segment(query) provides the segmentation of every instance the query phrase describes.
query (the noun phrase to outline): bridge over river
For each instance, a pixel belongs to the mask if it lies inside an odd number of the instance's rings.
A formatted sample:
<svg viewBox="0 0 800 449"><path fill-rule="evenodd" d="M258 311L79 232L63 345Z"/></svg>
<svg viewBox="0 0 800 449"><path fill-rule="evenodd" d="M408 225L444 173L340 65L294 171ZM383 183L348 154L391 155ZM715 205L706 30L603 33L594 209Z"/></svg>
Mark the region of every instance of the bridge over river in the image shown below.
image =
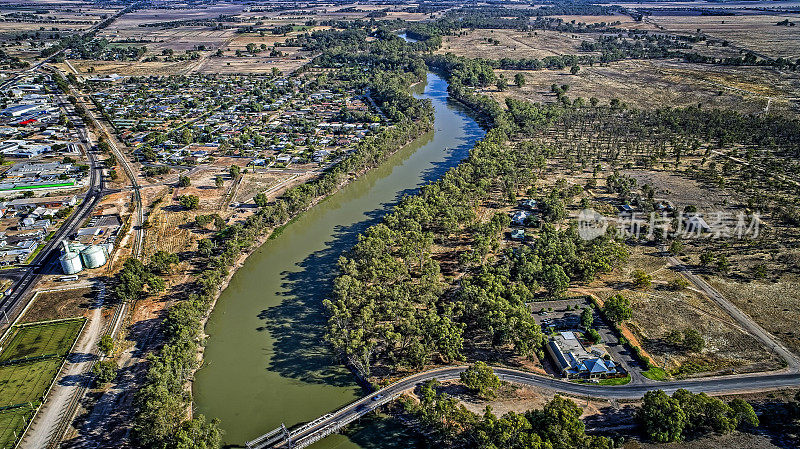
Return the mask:
<svg viewBox="0 0 800 449"><path fill-rule="evenodd" d="M604 399L634 399L642 397L649 390L660 389L670 394L681 388L697 393L720 394L739 393L800 386L800 376L795 369L788 369L784 371L731 376L724 376L666 382L648 381L643 384L635 384L612 386L577 383L507 368L493 367L494 372L501 380L521 385L547 388L560 393ZM332 434L379 407L397 398L404 392L427 380L436 379L441 381L458 379L467 366L458 366L430 370L406 377L396 382L331 413L327 414L294 429L287 429L284 425L248 442L247 447L251 449L303 448Z"/></svg>

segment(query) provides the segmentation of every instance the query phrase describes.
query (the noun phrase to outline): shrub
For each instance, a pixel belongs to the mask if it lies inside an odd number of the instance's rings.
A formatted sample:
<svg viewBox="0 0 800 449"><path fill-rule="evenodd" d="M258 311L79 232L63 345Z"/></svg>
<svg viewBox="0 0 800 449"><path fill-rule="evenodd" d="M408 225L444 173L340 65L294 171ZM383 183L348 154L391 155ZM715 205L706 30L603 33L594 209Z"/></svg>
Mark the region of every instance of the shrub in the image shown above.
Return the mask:
<svg viewBox="0 0 800 449"><path fill-rule="evenodd" d="M181 195L179 198L179 204L184 208L190 210L196 210L199 206L199 197L195 195Z"/></svg>
<svg viewBox="0 0 800 449"><path fill-rule="evenodd" d="M490 398L495 396L495 391L500 385L500 381L491 368L485 363L479 361L460 374L460 378L463 384L468 388L478 393L479 397Z"/></svg>
<svg viewBox="0 0 800 449"><path fill-rule="evenodd" d="M93 368L93 372L95 376L95 379L98 384L105 384L110 382L114 380L117 374L117 367L116 363L112 360L105 360L96 363Z"/></svg>

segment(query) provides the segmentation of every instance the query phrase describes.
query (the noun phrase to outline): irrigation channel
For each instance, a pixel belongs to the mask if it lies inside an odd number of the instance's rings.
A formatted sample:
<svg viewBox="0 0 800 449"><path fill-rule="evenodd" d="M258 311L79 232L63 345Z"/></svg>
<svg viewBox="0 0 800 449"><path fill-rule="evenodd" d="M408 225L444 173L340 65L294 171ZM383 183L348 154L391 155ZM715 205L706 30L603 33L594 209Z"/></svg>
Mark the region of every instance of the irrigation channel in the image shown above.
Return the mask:
<svg viewBox="0 0 800 449"><path fill-rule="evenodd" d="M338 365L323 341L325 319L321 303L330 294L339 256L353 246L359 233L377 222L405 195L413 193L422 185L440 178L446 171L460 162L485 132L463 108L448 98L446 81L430 72L426 83L415 86L415 96L430 100L435 108L435 129L399 151L383 164L331 196L286 226L281 233L253 253L236 273L217 303L206 328L208 336L204 367L198 372L193 386L197 412L221 420L225 443L234 447L284 423L289 426L312 420L352 401L364 394L348 370ZM335 435L315 444L314 448L414 447L397 426L374 418L371 423L359 425L348 437Z"/></svg>

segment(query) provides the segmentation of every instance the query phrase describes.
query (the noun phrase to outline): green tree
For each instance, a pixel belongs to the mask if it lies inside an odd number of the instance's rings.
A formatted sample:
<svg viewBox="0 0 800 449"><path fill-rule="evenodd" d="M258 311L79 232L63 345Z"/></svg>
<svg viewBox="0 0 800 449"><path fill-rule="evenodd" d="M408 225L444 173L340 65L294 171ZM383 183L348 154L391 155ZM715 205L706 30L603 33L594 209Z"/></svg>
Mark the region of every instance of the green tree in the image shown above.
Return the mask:
<svg viewBox="0 0 800 449"><path fill-rule="evenodd" d="M213 220L212 216L208 215L198 215L196 216L195 217L195 223L198 227L203 228L210 224Z"/></svg>
<svg viewBox="0 0 800 449"><path fill-rule="evenodd" d="M169 445L169 449L218 449L221 445L222 432L219 428L220 421L216 418L208 423L203 415L195 415L192 419L183 423L177 432L174 437L174 441Z"/></svg>
<svg viewBox="0 0 800 449"><path fill-rule="evenodd" d="M723 254L716 257L716 268L720 273L727 274L730 270L731 265L727 257Z"/></svg>
<svg viewBox="0 0 800 449"><path fill-rule="evenodd" d="M189 177L184 175L180 175L179 177L178 184L179 187L186 187L190 186L191 182L190 178Z"/></svg>
<svg viewBox="0 0 800 449"><path fill-rule="evenodd" d="M668 282L667 288L672 291L680 291L685 289L690 284L686 280L682 278L676 278Z"/></svg>
<svg viewBox="0 0 800 449"><path fill-rule="evenodd" d="M710 397L704 393L695 394L683 389L678 389L672 396L673 400L677 400L686 416L686 425L683 432L684 436L689 435L698 435L711 431L719 433L728 433L734 430L737 424L733 415L733 411L729 406L719 399Z"/></svg>
<svg viewBox="0 0 800 449"><path fill-rule="evenodd" d="M682 253L684 248L683 243L679 240L675 240L671 241L670 245L668 250L671 255L676 255L676 256Z"/></svg>
<svg viewBox="0 0 800 449"><path fill-rule="evenodd" d="M179 204L184 208L190 210L196 210L199 206L199 197L195 195L182 195L178 198L179 200Z"/></svg>
<svg viewBox="0 0 800 449"><path fill-rule="evenodd" d="M468 388L476 392L480 397L487 398L491 398L495 396L496 390L500 385L500 381L491 368L484 362L478 361L460 374L461 382Z"/></svg>
<svg viewBox="0 0 800 449"><path fill-rule="evenodd" d="M93 367L92 370L95 376L95 381L99 384L105 384L113 381L116 377L118 369L115 361L111 360L105 360L97 362Z"/></svg>
<svg viewBox="0 0 800 449"><path fill-rule="evenodd" d="M223 186L224 182L222 177L218 175L216 176L215 177L215 185L217 188L221 188Z"/></svg>
<svg viewBox="0 0 800 449"><path fill-rule="evenodd" d="M577 64L572 66L571 65L570 72L571 74L576 76L580 69L580 68Z"/></svg>
<svg viewBox="0 0 800 449"><path fill-rule="evenodd" d="M652 283L652 277L647 273L642 270L637 269L633 271L632 276L632 281L635 288L642 289L646 289L650 287Z"/></svg>
<svg viewBox="0 0 800 449"><path fill-rule="evenodd" d="M630 306L630 300L617 293L606 300L603 307L603 313L608 319L617 324L622 322L631 318L632 314Z"/></svg>
<svg viewBox="0 0 800 449"><path fill-rule="evenodd" d="M587 307L582 310L580 317L581 325L584 329L588 329L592 328L594 318L593 311L590 307Z"/></svg>
<svg viewBox="0 0 800 449"><path fill-rule="evenodd" d="M700 352L704 348L705 342L700 332L692 328L688 328L684 330L683 340L682 343L683 347L690 351L695 352Z"/></svg>
<svg viewBox="0 0 800 449"><path fill-rule="evenodd" d="M255 204L259 207L263 208L268 206L267 205L269 204L269 200L267 196L263 193L258 193L260 194L255 195L254 200Z"/></svg>
<svg viewBox="0 0 800 449"><path fill-rule="evenodd" d="M103 335L100 340L98 344L98 349L105 355L109 355L113 352L114 346L114 342L113 338L109 335Z"/></svg>
<svg viewBox="0 0 800 449"><path fill-rule="evenodd" d="M715 257L713 253L709 251L706 251L700 254L700 263L702 266L706 266L713 262L715 259Z"/></svg>
<svg viewBox="0 0 800 449"><path fill-rule="evenodd" d="M514 82L517 87L520 88L524 86L526 82L525 76L521 73L517 73L514 78Z"/></svg>
<svg viewBox="0 0 800 449"><path fill-rule="evenodd" d="M751 404L740 398L735 398L727 405L729 405L736 420L738 428L744 430L751 429L759 426L760 422Z"/></svg>
<svg viewBox="0 0 800 449"><path fill-rule="evenodd" d="M179 259L177 254L166 252L168 251L159 250L151 256L148 266L148 268L151 272L164 275L170 273L172 269L172 266L178 263Z"/></svg>
<svg viewBox="0 0 800 449"><path fill-rule="evenodd" d="M550 442L552 449L598 448L612 448L608 439L595 439L586 436L584 424L580 418L582 411L572 400L557 395L546 404L542 410L532 410L526 414L532 427L542 440Z"/></svg>
<svg viewBox="0 0 800 449"><path fill-rule="evenodd" d="M644 394L641 407L637 412L637 418L649 439L659 443L673 442L681 439L685 428L687 424L687 417L682 409L678 400L671 398L661 390L652 390Z"/></svg>
<svg viewBox="0 0 800 449"><path fill-rule="evenodd" d="M124 262L123 267L116 275L116 285L114 289L115 296L122 301L128 301L141 299L149 289L151 291L162 291L164 288L164 283L162 279L149 271L145 265L139 260L135 258L129 258Z"/></svg>
<svg viewBox="0 0 800 449"><path fill-rule="evenodd" d="M541 282L543 287L545 288L550 296L559 296L568 288L570 279L561 266L556 264L549 265L546 265L543 269Z"/></svg>
<svg viewBox="0 0 800 449"><path fill-rule="evenodd" d="M508 83L506 79L504 78L499 78L496 82L496 86L499 91L504 91L508 88Z"/></svg>
<svg viewBox="0 0 800 449"><path fill-rule="evenodd" d="M238 178L241 172L241 170L239 166L235 165L231 165L229 171L230 176L234 179Z"/></svg>
<svg viewBox="0 0 800 449"><path fill-rule="evenodd" d="M598 343L601 339L601 337L599 333L596 329L590 329L584 334L584 338L589 342L593 344L594 344Z"/></svg>

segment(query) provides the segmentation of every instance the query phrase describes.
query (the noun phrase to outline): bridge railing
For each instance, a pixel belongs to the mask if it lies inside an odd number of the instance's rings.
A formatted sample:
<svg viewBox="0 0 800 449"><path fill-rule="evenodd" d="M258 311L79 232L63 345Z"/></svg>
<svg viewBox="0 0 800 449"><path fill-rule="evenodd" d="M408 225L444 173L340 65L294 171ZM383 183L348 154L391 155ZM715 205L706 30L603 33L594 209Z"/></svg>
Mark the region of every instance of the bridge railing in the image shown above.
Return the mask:
<svg viewBox="0 0 800 449"><path fill-rule="evenodd" d="M336 421L314 432L295 440L295 437L309 429L339 415L343 414L390 389L404 382L412 380L416 377L427 377L434 373L429 372L419 373L398 380L364 397L357 399L341 408L325 415L289 432L288 439L282 436L283 440L278 444L278 432L285 428L283 426L246 443L249 449L260 449L272 445L276 448L289 447L285 444L290 442L293 449L305 447L337 431L342 427L381 406L399 397L400 393L386 395L375 401L373 407L368 407L341 421ZM442 367L442 371L453 369L455 367ZM267 442L269 438L273 439Z"/></svg>
<svg viewBox="0 0 800 449"><path fill-rule="evenodd" d="M265 447L276 442L278 438L283 438L287 432L285 425L281 423L281 426L265 434L264 434L253 440L246 442L246 446L251 449L256 449L260 448Z"/></svg>

